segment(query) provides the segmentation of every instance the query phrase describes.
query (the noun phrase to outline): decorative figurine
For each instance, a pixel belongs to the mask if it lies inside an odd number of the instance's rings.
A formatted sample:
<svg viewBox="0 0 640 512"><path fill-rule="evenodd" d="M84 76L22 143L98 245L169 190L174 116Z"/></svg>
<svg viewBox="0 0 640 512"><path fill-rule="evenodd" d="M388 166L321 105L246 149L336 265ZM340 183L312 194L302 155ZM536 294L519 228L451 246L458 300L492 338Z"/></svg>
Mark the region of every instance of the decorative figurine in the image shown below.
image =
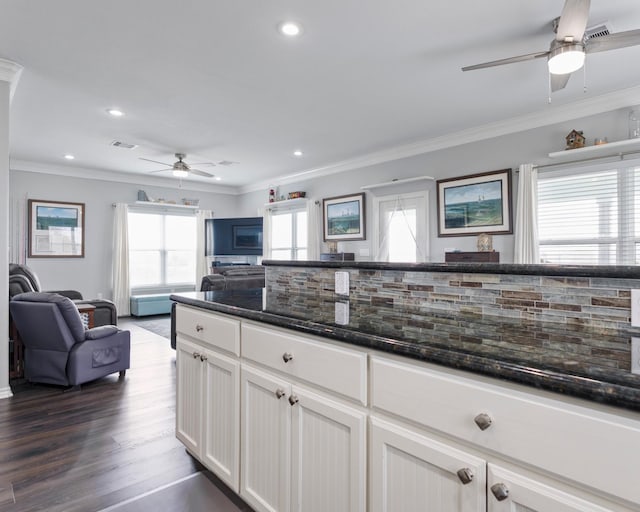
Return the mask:
<svg viewBox="0 0 640 512"><path fill-rule="evenodd" d="M566 143L567 145L565 149L569 150L570 149L574 149L581 148L585 146L586 139L583 134L583 131L572 130L566 137Z"/></svg>

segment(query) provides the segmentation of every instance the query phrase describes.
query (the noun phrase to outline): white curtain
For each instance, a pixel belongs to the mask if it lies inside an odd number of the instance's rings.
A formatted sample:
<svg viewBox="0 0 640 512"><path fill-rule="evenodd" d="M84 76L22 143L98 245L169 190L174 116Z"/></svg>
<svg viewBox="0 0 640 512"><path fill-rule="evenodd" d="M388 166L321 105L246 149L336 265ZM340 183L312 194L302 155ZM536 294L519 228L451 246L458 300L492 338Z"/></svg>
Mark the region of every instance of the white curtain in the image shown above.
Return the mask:
<svg viewBox="0 0 640 512"><path fill-rule="evenodd" d="M271 247L272 231L272 216L271 207L268 206L264 208L262 213L263 219L263 259L270 259L272 246Z"/></svg>
<svg viewBox="0 0 640 512"><path fill-rule="evenodd" d="M310 199L307 203L307 213L308 235L307 260L319 260L320 258L322 228L320 214L320 202Z"/></svg>
<svg viewBox="0 0 640 512"><path fill-rule="evenodd" d="M537 171L532 164L521 164L519 170L517 204L517 211L515 227L514 248L514 263L529 264L535 264L540 263L539 254L538 225L538 219L537 204L538 200L537 185Z"/></svg>
<svg viewBox="0 0 640 512"><path fill-rule="evenodd" d="M113 243L113 263L112 274L113 300L116 306L118 316L130 316L130 291L129 268L128 218L128 204L120 203L115 205L114 218Z"/></svg>
<svg viewBox="0 0 640 512"><path fill-rule="evenodd" d="M196 210L196 227L197 231L196 244L196 274L195 276L196 290L200 290L200 284L204 276L210 274L207 258L205 255L205 220L213 218L213 212L210 210Z"/></svg>

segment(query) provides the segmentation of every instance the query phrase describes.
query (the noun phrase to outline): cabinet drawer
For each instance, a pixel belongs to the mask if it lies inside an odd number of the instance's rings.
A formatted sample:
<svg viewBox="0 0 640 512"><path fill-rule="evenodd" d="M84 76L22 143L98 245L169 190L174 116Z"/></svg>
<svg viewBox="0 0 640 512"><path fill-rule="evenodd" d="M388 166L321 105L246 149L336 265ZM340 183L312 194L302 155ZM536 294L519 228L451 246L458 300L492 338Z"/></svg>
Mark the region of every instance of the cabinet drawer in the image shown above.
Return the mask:
<svg viewBox="0 0 640 512"><path fill-rule="evenodd" d="M372 406L480 446L480 447L573 480L640 505L640 488L637 484L637 476L640 472L640 459L637 455L637 448L640 444L640 417L618 415L578 405L492 385L461 374L441 372L411 364L385 360L373 357L371 363ZM482 431L473 419L483 412L492 419L491 425Z"/></svg>
<svg viewBox="0 0 640 512"><path fill-rule="evenodd" d="M325 343L294 334L243 322L242 329L242 356L273 369L345 396L366 405L367 389L367 354Z"/></svg>
<svg viewBox="0 0 640 512"><path fill-rule="evenodd" d="M194 309L179 304L176 309L176 330L178 333L200 341L212 347L224 350L238 356L240 352L240 321L217 314Z"/></svg>

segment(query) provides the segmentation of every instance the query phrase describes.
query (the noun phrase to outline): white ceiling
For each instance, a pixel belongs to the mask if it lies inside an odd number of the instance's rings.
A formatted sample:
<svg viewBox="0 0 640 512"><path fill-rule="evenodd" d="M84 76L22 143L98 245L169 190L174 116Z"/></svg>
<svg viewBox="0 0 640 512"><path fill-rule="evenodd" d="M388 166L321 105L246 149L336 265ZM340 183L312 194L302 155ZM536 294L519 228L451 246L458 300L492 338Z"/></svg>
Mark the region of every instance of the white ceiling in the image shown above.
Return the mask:
<svg viewBox="0 0 640 512"><path fill-rule="evenodd" d="M163 166L141 161L141 157L172 163L176 151L188 153L187 162L238 161L234 166L198 167L221 176L220 184L247 191L295 174L335 168L357 158L510 119L536 115L640 85L640 46L587 56L588 93L584 95L582 70L574 74L566 89L553 94L551 108L547 103L548 78L545 59L463 73L461 66L548 49L552 37L551 20L560 14L564 0L460 0L456 2L405 0L104 0L0 0L0 56L24 66L11 109L11 160L25 166L75 169L82 172L148 173ZM639 0L592 1L589 25L608 20L615 32L640 28ZM303 24L303 34L293 41L277 33L277 24L290 18ZM132 151L109 146L114 139L140 146ZM120 119L110 118L105 111L114 106L127 113ZM77 156L70 164L62 158L66 152ZM306 153L300 159L291 155L298 147Z"/></svg>

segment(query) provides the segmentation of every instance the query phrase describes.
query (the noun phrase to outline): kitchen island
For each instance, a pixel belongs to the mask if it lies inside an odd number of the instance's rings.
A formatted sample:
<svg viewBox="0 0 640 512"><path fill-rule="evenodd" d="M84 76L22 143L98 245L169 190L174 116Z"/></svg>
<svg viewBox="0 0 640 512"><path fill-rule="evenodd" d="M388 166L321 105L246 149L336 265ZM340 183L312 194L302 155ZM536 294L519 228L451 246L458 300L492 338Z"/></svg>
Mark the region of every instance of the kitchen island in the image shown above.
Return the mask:
<svg viewBox="0 0 640 512"><path fill-rule="evenodd" d="M631 373L634 329L625 324L619 311L611 311L614 321L598 310L594 321L542 322L525 315L501 317L483 314L475 307L428 302L443 292L413 275L424 270L315 264L268 263L266 290L177 294L171 297L178 303L178 435L190 450L257 510L417 510L430 506L437 510L513 510L506 506L521 506L531 510L639 510L640 494L634 482L640 468L634 454L640 445L640 375ZM447 273L447 284L485 282L495 296L496 274L450 266L430 272ZM545 302L531 284L509 274L508 296ZM590 281L598 290L588 302L606 301L621 308L629 302L626 290L603 288ZM330 273L346 269L351 275L351 296L335 296ZM583 275L565 275L552 281L586 288ZM377 287L358 282L358 272L380 281ZM598 277L620 288L627 284L606 275ZM194 389L200 389L201 403L193 403ZM391 292L366 295L364 289ZM426 492L429 482L440 490ZM624 275L634 286L635 275ZM525 291L513 290L514 281Z"/></svg>

